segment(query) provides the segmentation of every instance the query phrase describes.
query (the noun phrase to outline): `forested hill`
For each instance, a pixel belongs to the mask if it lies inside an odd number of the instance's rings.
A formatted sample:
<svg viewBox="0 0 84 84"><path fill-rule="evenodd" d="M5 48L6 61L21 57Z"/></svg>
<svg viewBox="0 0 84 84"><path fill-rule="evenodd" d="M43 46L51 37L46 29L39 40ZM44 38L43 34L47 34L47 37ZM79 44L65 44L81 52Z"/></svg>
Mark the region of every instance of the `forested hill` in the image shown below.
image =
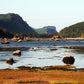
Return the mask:
<svg viewBox="0 0 84 84"><path fill-rule="evenodd" d="M84 22L81 22L70 26L63 29L59 32L60 36L65 37L84 37Z"/></svg>
<svg viewBox="0 0 84 84"><path fill-rule="evenodd" d="M35 33L34 29L31 28L22 18L23 17L21 17L17 14L10 13L8 14L0 14L0 27L3 28L4 28L13 33Z"/></svg>
<svg viewBox="0 0 84 84"><path fill-rule="evenodd" d="M0 28L0 38L12 38L13 36L13 34L5 29L4 28Z"/></svg>

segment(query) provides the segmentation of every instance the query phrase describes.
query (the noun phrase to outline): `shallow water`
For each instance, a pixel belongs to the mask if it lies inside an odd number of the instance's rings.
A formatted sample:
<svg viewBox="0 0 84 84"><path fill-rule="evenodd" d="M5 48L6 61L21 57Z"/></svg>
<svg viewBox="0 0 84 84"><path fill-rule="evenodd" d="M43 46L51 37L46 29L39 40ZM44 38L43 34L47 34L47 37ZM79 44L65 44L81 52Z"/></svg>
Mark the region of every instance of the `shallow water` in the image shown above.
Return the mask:
<svg viewBox="0 0 84 84"><path fill-rule="evenodd" d="M10 42L10 44L1 44L0 42L0 47L12 47L10 48L15 47L30 47L30 49L25 51L22 51L22 55L20 56L14 56L12 55L13 51L0 51L0 69L5 69L7 68L14 69L19 66L29 66L42 67L46 66L59 65L65 65L62 61L64 56L65 57L66 55L70 55L74 56L75 60L74 66L76 66L78 68L84 68L84 50L73 49L69 49L61 48L61 46L84 46L84 41L79 41L81 42L75 41L55 41L57 42L53 41L50 42L46 41L34 41L32 42L23 42L19 43L15 42ZM7 64L6 61L8 58L12 58L17 62L11 65Z"/></svg>
<svg viewBox="0 0 84 84"><path fill-rule="evenodd" d="M79 41L81 42L77 41L31 41L27 42L20 42L22 43L14 42L10 42L10 44L1 44L1 41L0 43L0 47L35 47L42 46L47 47L51 46L51 47L55 45L58 46L84 46L84 41Z"/></svg>

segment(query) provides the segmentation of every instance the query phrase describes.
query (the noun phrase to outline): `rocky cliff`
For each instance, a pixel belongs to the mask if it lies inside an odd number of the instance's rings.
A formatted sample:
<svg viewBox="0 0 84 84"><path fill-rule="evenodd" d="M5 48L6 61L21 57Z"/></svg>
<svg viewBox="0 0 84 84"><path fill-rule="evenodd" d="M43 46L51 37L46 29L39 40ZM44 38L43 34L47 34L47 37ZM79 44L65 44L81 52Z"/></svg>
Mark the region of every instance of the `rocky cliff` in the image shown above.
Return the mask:
<svg viewBox="0 0 84 84"><path fill-rule="evenodd" d="M42 34L48 34L59 33L56 31L56 27L54 26L45 26L45 27L37 29L36 30L37 33Z"/></svg>

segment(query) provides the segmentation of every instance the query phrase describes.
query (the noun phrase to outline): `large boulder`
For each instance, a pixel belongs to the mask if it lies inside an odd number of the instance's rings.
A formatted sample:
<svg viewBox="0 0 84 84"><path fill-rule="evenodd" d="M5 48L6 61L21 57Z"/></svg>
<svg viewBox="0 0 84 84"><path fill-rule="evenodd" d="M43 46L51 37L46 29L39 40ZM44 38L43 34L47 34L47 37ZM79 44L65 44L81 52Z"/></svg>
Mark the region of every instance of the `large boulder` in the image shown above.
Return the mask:
<svg viewBox="0 0 84 84"><path fill-rule="evenodd" d="M14 58L8 58L7 60L7 64L12 65L14 63L15 63L13 59Z"/></svg>
<svg viewBox="0 0 84 84"><path fill-rule="evenodd" d="M21 51L19 50L17 50L13 52L13 55L21 55Z"/></svg>
<svg viewBox="0 0 84 84"><path fill-rule="evenodd" d="M63 62L66 64L70 64L70 65L74 64L75 60L73 56L69 55L65 55L67 56L63 58Z"/></svg>

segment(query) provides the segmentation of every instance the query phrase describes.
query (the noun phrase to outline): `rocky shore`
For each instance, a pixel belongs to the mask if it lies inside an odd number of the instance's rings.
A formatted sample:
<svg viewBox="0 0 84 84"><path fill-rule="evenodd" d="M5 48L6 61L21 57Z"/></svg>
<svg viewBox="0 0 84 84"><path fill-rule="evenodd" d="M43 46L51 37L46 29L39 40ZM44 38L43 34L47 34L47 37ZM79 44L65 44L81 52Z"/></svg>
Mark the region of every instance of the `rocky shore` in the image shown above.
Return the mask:
<svg viewBox="0 0 84 84"><path fill-rule="evenodd" d="M0 38L0 41L15 41L19 42L19 41L21 42L24 41L22 42L27 41L80 41L78 42L83 41L84 41L84 38L60 38L56 37L55 39L55 37L49 38L31 38L27 37L27 39L23 39L11 38L13 39L3 38L5 39Z"/></svg>
<svg viewBox="0 0 84 84"><path fill-rule="evenodd" d="M32 67L24 66L16 67L20 70L28 70L32 71L45 70L57 70L70 71L84 71L84 68L77 68L74 66L70 66L64 65L66 66L61 65L59 66L51 66L39 67Z"/></svg>

